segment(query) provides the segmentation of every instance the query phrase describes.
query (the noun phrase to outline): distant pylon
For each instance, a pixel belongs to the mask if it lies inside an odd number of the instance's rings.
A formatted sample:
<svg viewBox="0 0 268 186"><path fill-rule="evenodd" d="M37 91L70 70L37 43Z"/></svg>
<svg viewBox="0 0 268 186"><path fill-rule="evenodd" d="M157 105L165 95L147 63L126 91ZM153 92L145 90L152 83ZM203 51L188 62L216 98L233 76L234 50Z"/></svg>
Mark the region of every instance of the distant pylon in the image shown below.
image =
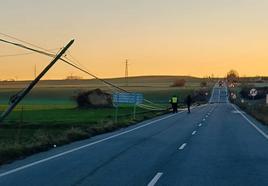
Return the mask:
<svg viewBox="0 0 268 186"><path fill-rule="evenodd" d="M125 66L125 81L127 87L128 85L128 59L126 59Z"/></svg>

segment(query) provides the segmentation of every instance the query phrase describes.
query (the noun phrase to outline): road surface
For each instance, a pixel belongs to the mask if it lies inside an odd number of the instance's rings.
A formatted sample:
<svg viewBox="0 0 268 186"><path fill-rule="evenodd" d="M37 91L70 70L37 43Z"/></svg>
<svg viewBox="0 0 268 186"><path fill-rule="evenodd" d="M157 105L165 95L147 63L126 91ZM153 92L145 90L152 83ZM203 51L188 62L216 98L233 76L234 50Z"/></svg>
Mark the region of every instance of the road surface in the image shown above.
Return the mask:
<svg viewBox="0 0 268 186"><path fill-rule="evenodd" d="M268 185L268 142L267 129L250 117L228 102L226 88L215 86L210 100L210 104L193 109L191 115L184 112L162 116L112 133L106 134L41 153L0 168L0 186L7 186L77 186L126 186L151 186L155 185L170 186L198 186L202 185L209 186L263 186Z"/></svg>

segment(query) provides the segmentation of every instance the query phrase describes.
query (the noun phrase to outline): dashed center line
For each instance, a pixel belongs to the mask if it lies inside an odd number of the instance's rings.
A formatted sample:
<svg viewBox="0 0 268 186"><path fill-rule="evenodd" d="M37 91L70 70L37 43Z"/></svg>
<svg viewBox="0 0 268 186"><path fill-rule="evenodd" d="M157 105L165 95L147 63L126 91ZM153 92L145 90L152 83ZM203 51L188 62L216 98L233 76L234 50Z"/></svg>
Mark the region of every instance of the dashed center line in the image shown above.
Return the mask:
<svg viewBox="0 0 268 186"><path fill-rule="evenodd" d="M201 127L203 125L201 123L197 126Z"/></svg>
<svg viewBox="0 0 268 186"><path fill-rule="evenodd" d="M179 148L179 150L182 150L186 147L187 143L182 144Z"/></svg>
<svg viewBox="0 0 268 186"><path fill-rule="evenodd" d="M154 186L163 174L164 173L160 172L155 175L155 176L150 182L147 186Z"/></svg>
<svg viewBox="0 0 268 186"><path fill-rule="evenodd" d="M195 135L197 131L193 131L192 134L193 135Z"/></svg>

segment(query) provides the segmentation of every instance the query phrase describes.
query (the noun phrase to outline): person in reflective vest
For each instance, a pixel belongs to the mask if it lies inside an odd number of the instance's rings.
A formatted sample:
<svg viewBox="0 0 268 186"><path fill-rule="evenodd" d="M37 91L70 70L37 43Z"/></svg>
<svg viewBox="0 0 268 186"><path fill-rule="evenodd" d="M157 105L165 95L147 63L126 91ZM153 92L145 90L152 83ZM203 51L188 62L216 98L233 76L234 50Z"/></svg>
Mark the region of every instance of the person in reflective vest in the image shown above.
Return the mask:
<svg viewBox="0 0 268 186"><path fill-rule="evenodd" d="M177 113L178 111L178 100L177 96L174 95L170 100L169 102L171 103L172 107L173 113Z"/></svg>

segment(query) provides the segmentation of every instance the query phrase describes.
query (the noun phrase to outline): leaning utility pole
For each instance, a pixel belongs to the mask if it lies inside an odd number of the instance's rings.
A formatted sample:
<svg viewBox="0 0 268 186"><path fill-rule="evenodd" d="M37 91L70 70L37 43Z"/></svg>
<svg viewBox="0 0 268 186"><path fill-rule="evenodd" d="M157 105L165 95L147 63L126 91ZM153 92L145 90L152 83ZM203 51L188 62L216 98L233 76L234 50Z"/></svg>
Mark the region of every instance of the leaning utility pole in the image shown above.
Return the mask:
<svg viewBox="0 0 268 186"><path fill-rule="evenodd" d="M44 70L31 82L28 86L16 95L12 97L11 102L9 106L5 112L0 116L0 122L2 122L12 111L21 100L29 93L32 89L40 80L48 71L60 58L61 60L61 56L67 51L69 47L73 44L74 40L71 40L60 52L60 53L56 55L56 56Z"/></svg>
<svg viewBox="0 0 268 186"><path fill-rule="evenodd" d="M128 59L126 59L125 66L125 81L127 87L128 85Z"/></svg>

